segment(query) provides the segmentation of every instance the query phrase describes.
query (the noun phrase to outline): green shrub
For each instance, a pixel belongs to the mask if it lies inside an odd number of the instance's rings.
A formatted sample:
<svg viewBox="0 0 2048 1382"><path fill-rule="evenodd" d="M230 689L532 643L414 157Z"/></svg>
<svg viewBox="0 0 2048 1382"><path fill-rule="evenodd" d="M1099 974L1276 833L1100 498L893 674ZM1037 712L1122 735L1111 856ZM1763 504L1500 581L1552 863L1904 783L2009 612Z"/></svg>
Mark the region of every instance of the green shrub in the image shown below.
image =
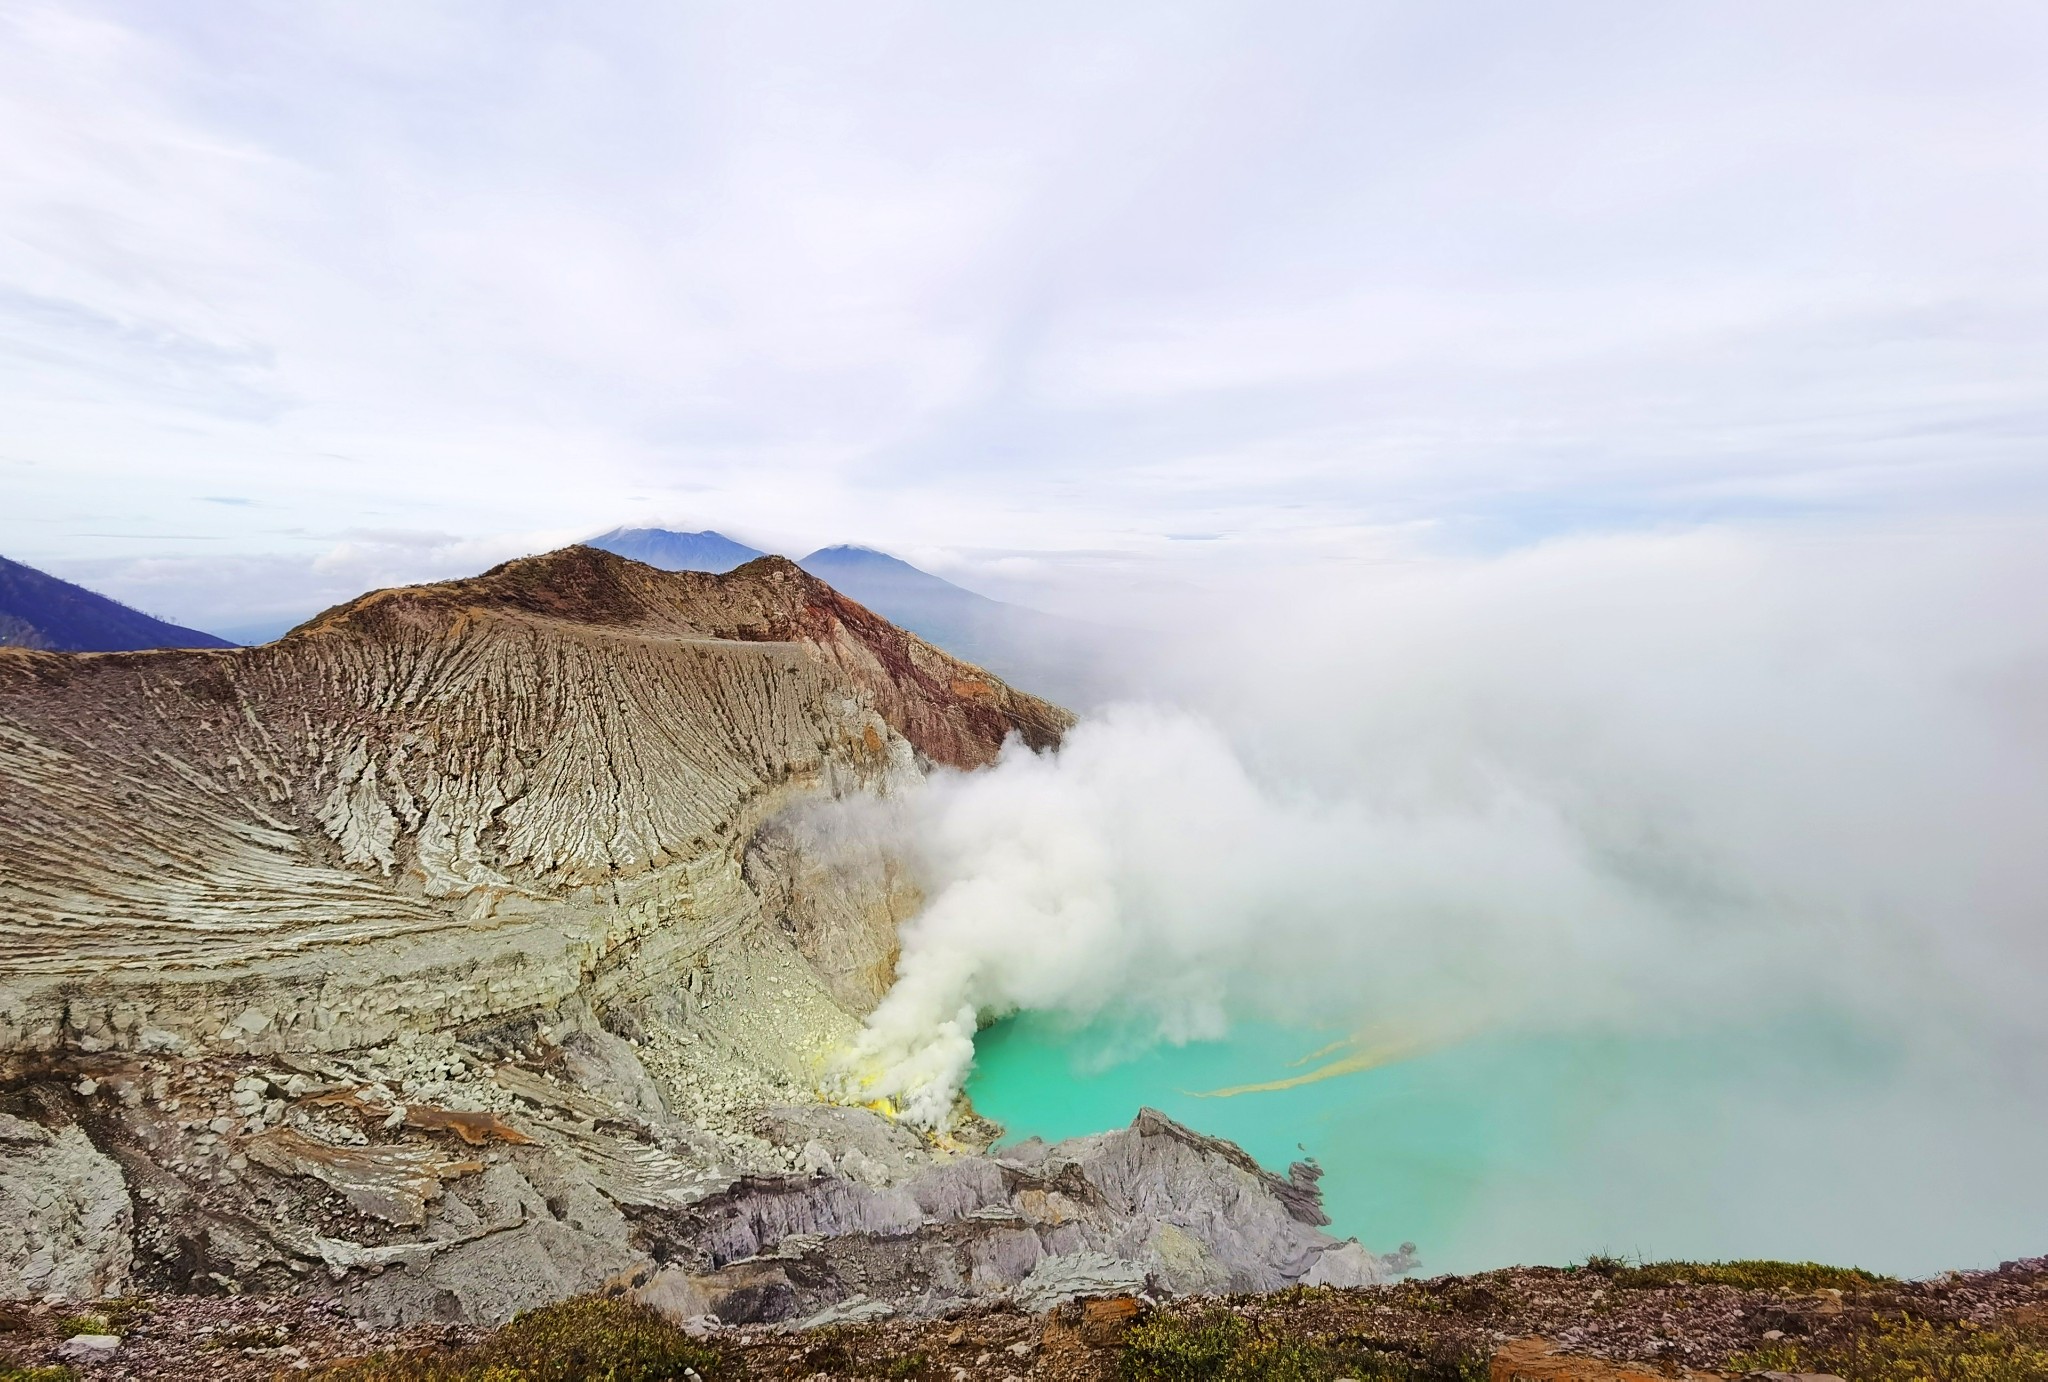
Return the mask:
<svg viewBox="0 0 2048 1382"><path fill-rule="evenodd" d="M1830 1372L1851 1382L2041 1382L2048 1377L2048 1340L2038 1331L2025 1331L2006 1326L1979 1329L1967 1323L1938 1325L1906 1314L1880 1316L1871 1326L1840 1342L1817 1345L1784 1342L1732 1360L1731 1371Z"/></svg>
<svg viewBox="0 0 2048 1382"><path fill-rule="evenodd" d="M382 1354L334 1366L322 1374L333 1382L681 1382L691 1370L707 1381L737 1374L716 1350L703 1346L648 1307L599 1297L586 1297L525 1312L478 1344L453 1351Z"/></svg>
<svg viewBox="0 0 2048 1382"><path fill-rule="evenodd" d="M62 1366L38 1367L25 1367L0 1359L0 1382L78 1382L72 1369Z"/></svg>
<svg viewBox="0 0 2048 1382"><path fill-rule="evenodd" d="M1360 1382L1485 1382L1489 1375L1489 1356L1446 1341L1413 1342L1384 1340L1353 1335L1329 1345L1327 1352L1334 1369L1330 1375L1353 1378Z"/></svg>
<svg viewBox="0 0 2048 1382"><path fill-rule="evenodd" d="M1156 1314L1129 1329L1119 1361L1119 1375L1127 1382L1200 1382L1230 1376L1226 1370L1244 1345L1249 1328L1234 1315L1218 1312L1189 1321L1169 1314Z"/></svg>

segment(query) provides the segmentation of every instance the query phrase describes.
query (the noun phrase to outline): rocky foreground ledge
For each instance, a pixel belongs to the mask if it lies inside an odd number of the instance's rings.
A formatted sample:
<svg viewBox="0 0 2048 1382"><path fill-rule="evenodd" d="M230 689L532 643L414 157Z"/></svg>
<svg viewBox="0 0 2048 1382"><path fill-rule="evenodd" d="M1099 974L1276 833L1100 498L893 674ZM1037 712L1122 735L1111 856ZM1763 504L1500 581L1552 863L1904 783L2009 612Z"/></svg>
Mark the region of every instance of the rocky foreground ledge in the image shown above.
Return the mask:
<svg viewBox="0 0 2048 1382"><path fill-rule="evenodd" d="M336 1382L570 1382L574 1379L900 1378L904 1379L1235 1380L1387 1379L1391 1382L1690 1382L1837 1377L1847 1382L2027 1382L2048 1377L2048 1256L1911 1283L1813 1264L1756 1263L1627 1265L1599 1260L1572 1269L1526 1268L1365 1288L1298 1287L1271 1294L1158 1299L1139 1294L1083 1298L1038 1314L1011 1305L969 1307L937 1318L856 1321L812 1327L675 1325L615 1292L542 1308L494 1331L456 1324L377 1330L325 1303L296 1298L145 1295L98 1302L0 1307L0 1377L12 1382L141 1377L156 1382L309 1376Z"/></svg>

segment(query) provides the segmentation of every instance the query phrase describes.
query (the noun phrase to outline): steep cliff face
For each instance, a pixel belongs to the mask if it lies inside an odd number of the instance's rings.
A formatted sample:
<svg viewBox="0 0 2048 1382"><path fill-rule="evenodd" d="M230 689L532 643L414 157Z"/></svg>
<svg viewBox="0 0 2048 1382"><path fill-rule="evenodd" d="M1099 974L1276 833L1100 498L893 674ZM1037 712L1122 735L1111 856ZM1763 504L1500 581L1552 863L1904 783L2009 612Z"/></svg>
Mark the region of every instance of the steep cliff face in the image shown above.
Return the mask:
<svg viewBox="0 0 2048 1382"><path fill-rule="evenodd" d="M1041 749L1057 742L1070 717L891 626L782 559L765 558L723 575L660 572L590 548L570 548L461 581L365 595L257 649L91 655L0 651L0 1200L34 1232L0 1237L0 1295L145 1286L325 1294L371 1320L489 1319L609 1282L726 1319L786 1318L866 1295L927 1309L990 1293L1039 1304L1104 1281L1176 1289L1369 1275L1371 1258L1320 1233L1312 1177L1273 1178L1224 1145L1145 1120L1125 1134L1001 1159L921 1137L865 1110L820 1107L817 1075L890 982L897 924L919 904L915 881L877 841L830 836L809 808L824 797L903 790L932 766L979 767L1013 734Z"/></svg>

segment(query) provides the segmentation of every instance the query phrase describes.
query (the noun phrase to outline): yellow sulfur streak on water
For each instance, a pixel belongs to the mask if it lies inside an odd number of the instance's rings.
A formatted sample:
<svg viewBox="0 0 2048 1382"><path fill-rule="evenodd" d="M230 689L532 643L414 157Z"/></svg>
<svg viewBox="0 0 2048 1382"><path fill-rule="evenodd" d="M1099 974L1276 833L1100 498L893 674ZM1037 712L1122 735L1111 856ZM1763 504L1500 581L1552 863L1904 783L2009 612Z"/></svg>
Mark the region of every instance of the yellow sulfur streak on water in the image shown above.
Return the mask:
<svg viewBox="0 0 2048 1382"><path fill-rule="evenodd" d="M1253 1093L1276 1092L1374 1068L1412 1057L1424 1049L1424 1044L1416 1041L1386 1042L1371 1046L1362 1046L1362 1037L1353 1037L1327 1046L1290 1065L1299 1066L1346 1048L1352 1048L1351 1053L1300 1074L1268 1081L1243 1084L1209 1091L1188 1091L1191 1097L1224 1098Z"/></svg>

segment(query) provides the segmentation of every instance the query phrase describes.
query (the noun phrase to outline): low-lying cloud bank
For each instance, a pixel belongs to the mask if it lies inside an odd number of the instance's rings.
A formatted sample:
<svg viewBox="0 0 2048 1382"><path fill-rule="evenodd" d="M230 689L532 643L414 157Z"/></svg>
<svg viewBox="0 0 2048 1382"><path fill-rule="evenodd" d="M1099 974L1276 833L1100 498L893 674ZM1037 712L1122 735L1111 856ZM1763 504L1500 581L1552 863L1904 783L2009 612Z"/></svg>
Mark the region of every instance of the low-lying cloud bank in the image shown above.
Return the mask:
<svg viewBox="0 0 2048 1382"><path fill-rule="evenodd" d="M1920 534L1698 533L1564 543L1487 561L1405 565L1334 581L1315 572L1188 613L1183 635L1144 669L1148 698L1091 717L1055 756L1012 749L991 772L941 776L888 820L923 873L929 904L903 931L899 978L846 1063L848 1086L942 1126L971 1067L976 1025L1020 1009L1115 1022L1138 1042L1213 1037L1247 1016L1368 1028L1426 1042L1506 1027L1683 1033L1697 1024L1815 1009L1870 1024L1933 1060L1995 1066L2021 1098L2048 1091L2040 1052L2048 1009L2048 628L2038 606L2048 567L2038 532L1996 527Z"/></svg>

